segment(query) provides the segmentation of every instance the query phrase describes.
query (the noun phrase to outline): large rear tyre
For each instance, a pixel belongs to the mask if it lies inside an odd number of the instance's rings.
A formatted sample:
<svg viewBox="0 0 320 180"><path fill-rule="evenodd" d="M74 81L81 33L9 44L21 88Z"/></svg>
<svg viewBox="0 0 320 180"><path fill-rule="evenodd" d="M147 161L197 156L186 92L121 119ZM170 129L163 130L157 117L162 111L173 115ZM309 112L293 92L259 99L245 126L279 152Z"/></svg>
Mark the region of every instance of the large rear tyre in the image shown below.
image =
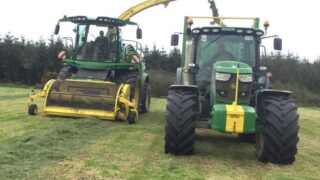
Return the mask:
<svg viewBox="0 0 320 180"><path fill-rule="evenodd" d="M145 113L149 112L150 107L151 91L150 84L148 83L146 83L143 90L141 100L140 109L140 113Z"/></svg>
<svg viewBox="0 0 320 180"><path fill-rule="evenodd" d="M264 96L259 104L258 114L259 118L257 128L261 128L261 132L256 133L256 142L255 147L256 151L256 155L259 161L266 162L270 162L278 164L292 164L295 160L295 156L297 152L298 134L298 120L299 116L297 112L297 107L294 99L284 96L276 95L278 96Z"/></svg>
<svg viewBox="0 0 320 180"><path fill-rule="evenodd" d="M198 97L196 93L192 91L176 90L171 90L168 92L167 103L166 126L165 129L165 153L170 153L176 155L190 155L194 154L195 125L195 120L198 109Z"/></svg>

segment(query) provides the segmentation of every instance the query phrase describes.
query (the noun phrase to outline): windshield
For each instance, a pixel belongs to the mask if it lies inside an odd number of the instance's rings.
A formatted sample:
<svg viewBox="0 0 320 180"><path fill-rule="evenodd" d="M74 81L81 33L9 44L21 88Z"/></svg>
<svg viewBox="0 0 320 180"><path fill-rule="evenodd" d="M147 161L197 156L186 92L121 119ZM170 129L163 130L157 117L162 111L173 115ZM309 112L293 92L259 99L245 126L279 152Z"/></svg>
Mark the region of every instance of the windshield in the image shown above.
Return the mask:
<svg viewBox="0 0 320 180"><path fill-rule="evenodd" d="M96 61L116 61L117 53L118 42L117 35L117 28L112 26L104 27L93 25L79 25L77 31L77 60Z"/></svg>
<svg viewBox="0 0 320 180"><path fill-rule="evenodd" d="M197 45L196 58L196 62L199 68L199 72L196 76L198 86L202 89L208 89L211 81L212 73L212 69L215 62L220 61L236 61L245 63L253 67L255 66L255 55L256 51L255 46L255 40L254 36L240 35L211 35L203 34L198 36L196 40Z"/></svg>
<svg viewBox="0 0 320 180"><path fill-rule="evenodd" d="M203 64L208 63L211 65L218 61L237 61L242 62L248 64L253 67L255 64L255 41L253 36L239 35L203 35L198 36L197 43L197 52L196 57L198 65L201 67Z"/></svg>

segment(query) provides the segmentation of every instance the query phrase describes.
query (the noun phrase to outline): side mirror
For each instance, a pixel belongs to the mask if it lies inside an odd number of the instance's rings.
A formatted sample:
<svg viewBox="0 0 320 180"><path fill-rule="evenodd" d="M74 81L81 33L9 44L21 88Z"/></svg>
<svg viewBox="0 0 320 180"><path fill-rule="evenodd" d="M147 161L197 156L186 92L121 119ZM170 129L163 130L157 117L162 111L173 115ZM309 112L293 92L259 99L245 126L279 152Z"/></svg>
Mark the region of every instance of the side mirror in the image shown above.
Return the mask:
<svg viewBox="0 0 320 180"><path fill-rule="evenodd" d="M277 50L282 50L282 39L280 38L274 38L274 49Z"/></svg>
<svg viewBox="0 0 320 180"><path fill-rule="evenodd" d="M179 35L177 34L172 34L171 37L171 46L177 46L179 43Z"/></svg>
<svg viewBox="0 0 320 180"><path fill-rule="evenodd" d="M138 28L136 32L136 38L138 39L142 39L142 29L140 28Z"/></svg>
<svg viewBox="0 0 320 180"><path fill-rule="evenodd" d="M59 33L60 27L59 23L58 23L55 28L54 33L56 35L60 34Z"/></svg>

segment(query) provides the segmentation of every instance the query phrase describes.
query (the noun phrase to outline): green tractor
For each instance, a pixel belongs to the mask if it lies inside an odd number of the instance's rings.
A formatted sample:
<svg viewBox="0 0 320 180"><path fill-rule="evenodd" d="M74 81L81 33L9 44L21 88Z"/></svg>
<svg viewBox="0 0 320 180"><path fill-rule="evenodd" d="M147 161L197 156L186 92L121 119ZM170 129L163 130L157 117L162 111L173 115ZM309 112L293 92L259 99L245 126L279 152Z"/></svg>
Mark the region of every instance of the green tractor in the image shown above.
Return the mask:
<svg viewBox="0 0 320 180"><path fill-rule="evenodd" d="M64 30L61 34L65 45L65 49L59 53L58 58L63 62L63 67L56 80L52 80L48 82L42 92L30 96L29 115L35 115L37 111L37 107L32 101L37 97L45 97L44 113L48 115L79 117L96 117L108 120L127 120L131 124L135 122L138 118L138 112L144 113L148 112L150 105L150 83L148 74L145 73L145 65L143 59L142 45L135 41L122 39L122 28L129 25L138 27L135 33L138 40L142 38L142 31L136 23L127 20L105 17L90 18L85 16L74 16L61 18L55 29L55 35L59 34L60 28L60 23L64 23Z"/></svg>
<svg viewBox="0 0 320 180"><path fill-rule="evenodd" d="M170 86L167 99L167 108L165 132L165 153L170 153L176 155L194 155L195 128L202 128L213 129L223 133L237 133L240 140L255 143L255 153L259 161L281 164L290 164L294 162L297 151L298 135L298 116L295 100L290 97L292 93L288 91L272 89L266 67L260 66L260 51L264 49L261 43L263 38L274 37L274 49L282 50L282 40L275 36L266 36L264 31L259 29L259 18L242 18L251 21L253 25L247 28L241 27L227 27L223 22L228 19L242 19L240 18L206 17L185 17L185 24L183 33L182 67L177 69L175 85ZM208 19L213 24L218 21L218 26L212 26L192 28L193 19ZM178 45L179 35L174 33L171 38L171 45ZM270 24L264 23L266 29Z"/></svg>

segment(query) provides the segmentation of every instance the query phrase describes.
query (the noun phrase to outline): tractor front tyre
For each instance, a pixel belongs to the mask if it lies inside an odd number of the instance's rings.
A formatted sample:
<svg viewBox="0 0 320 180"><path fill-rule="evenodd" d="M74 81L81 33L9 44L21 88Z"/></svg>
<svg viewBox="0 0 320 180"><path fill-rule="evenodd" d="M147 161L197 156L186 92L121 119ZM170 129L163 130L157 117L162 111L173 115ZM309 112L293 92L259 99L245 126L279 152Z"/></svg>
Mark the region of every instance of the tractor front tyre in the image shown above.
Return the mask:
<svg viewBox="0 0 320 180"><path fill-rule="evenodd" d="M37 115L38 111L38 108L36 104L30 104L28 108L28 113L29 115L33 115L33 116Z"/></svg>
<svg viewBox="0 0 320 180"><path fill-rule="evenodd" d="M198 98L197 93L191 91L177 90L171 90L168 92L167 103L166 126L165 127L165 153L170 153L176 155L190 155L194 154L195 125L195 120L198 108Z"/></svg>
<svg viewBox="0 0 320 180"><path fill-rule="evenodd" d="M151 91L150 84L148 83L146 83L143 90L141 99L140 110L141 113L147 113L149 111L150 107L150 105Z"/></svg>
<svg viewBox="0 0 320 180"><path fill-rule="evenodd" d="M127 118L129 125L130 123L130 125L135 123L135 119L136 115L135 112L131 111L130 111L128 116L128 120Z"/></svg>
<svg viewBox="0 0 320 180"><path fill-rule="evenodd" d="M258 114L261 131L256 134L256 144L255 142L256 155L259 161L266 162L270 162L278 164L292 164L295 160L295 156L297 152L298 134L298 120L299 116L297 112L297 107L294 99L284 96L278 96L264 96L259 104Z"/></svg>

